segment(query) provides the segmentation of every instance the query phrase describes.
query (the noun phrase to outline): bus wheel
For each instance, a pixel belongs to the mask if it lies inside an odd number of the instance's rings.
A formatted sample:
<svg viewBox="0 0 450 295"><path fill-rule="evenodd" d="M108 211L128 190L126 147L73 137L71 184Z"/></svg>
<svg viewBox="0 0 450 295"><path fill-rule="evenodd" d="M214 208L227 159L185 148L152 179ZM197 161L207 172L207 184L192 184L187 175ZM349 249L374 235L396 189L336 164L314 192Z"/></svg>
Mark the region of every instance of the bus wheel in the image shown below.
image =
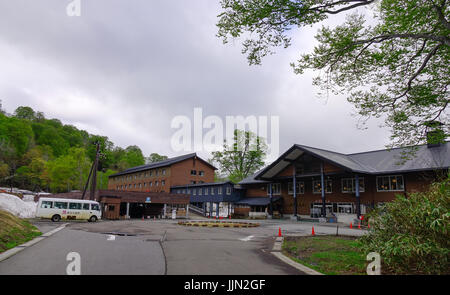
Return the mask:
<svg viewBox="0 0 450 295"><path fill-rule="evenodd" d="M95 216L91 216L88 221L91 222L96 222L97 221L97 217Z"/></svg>
<svg viewBox="0 0 450 295"><path fill-rule="evenodd" d="M51 219L53 222L59 222L61 219L60 215L53 215Z"/></svg>

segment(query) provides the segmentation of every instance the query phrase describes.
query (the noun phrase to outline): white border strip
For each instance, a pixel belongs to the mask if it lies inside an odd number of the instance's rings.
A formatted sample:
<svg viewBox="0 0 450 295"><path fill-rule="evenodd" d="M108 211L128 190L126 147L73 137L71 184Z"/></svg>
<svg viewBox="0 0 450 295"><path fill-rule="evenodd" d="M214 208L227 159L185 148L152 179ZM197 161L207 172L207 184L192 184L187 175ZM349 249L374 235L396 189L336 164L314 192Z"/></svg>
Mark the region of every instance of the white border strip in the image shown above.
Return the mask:
<svg viewBox="0 0 450 295"><path fill-rule="evenodd" d="M68 224L69 223L64 223L66 224L63 224L57 228L33 239L25 243L8 250L0 254L0 262L7 259L12 256L35 244L56 233L65 228Z"/></svg>

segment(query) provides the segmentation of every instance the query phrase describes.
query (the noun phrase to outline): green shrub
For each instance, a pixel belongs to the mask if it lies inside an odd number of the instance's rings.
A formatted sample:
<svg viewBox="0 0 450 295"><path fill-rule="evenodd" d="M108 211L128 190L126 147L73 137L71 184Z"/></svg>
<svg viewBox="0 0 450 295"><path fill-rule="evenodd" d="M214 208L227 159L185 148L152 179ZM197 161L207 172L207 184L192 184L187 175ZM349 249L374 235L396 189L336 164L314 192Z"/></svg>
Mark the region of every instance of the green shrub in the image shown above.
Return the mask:
<svg viewBox="0 0 450 295"><path fill-rule="evenodd" d="M450 175L445 180L432 184L427 192L410 193L406 196L398 195L394 201L386 204L383 208L372 211L368 216L370 220L371 230L368 234L360 239L363 252L378 252L381 256L383 267L394 273L403 274L450 274L449 260L450 250L449 222L450 216Z"/></svg>

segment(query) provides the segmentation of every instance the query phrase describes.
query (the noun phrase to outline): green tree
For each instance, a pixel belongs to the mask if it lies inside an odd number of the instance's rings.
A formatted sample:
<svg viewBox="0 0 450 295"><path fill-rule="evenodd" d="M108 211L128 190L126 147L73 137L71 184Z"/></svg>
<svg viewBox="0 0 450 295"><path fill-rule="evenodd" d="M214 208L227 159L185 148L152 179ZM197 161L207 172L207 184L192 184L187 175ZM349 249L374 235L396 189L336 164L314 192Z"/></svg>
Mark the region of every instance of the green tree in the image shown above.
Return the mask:
<svg viewBox="0 0 450 295"><path fill-rule="evenodd" d="M221 175L225 175L230 180L236 183L247 177L263 167L265 158L267 151L267 146L264 140L253 133L249 131L243 131L235 129L234 133L233 142L227 143L225 139L223 146L223 150L221 151L212 152L212 157L210 161L212 163L217 163L219 167L219 171Z"/></svg>
<svg viewBox="0 0 450 295"><path fill-rule="evenodd" d="M145 164L145 158L141 150L138 146L128 146L125 150L125 154L122 159L122 160L126 162L128 167L127 168L143 165Z"/></svg>
<svg viewBox="0 0 450 295"><path fill-rule="evenodd" d="M30 107L26 106L20 106L15 110L14 114L16 118L32 121L36 119L36 114L34 110Z"/></svg>
<svg viewBox="0 0 450 295"><path fill-rule="evenodd" d="M168 157L163 155L159 155L158 153L151 153L149 157L147 159L147 163L153 163L161 161L168 159Z"/></svg>
<svg viewBox="0 0 450 295"><path fill-rule="evenodd" d="M450 274L450 183L450 174L445 180L433 184L428 191L408 194L408 196L398 195L394 201L386 204L384 208L372 211L368 215L371 228L368 235L364 236L360 239L363 252L378 252L382 259L383 267L394 273L407 274Z"/></svg>
<svg viewBox="0 0 450 295"><path fill-rule="evenodd" d="M295 73L302 74L306 69L318 70L319 75L312 82L326 92L341 93L347 94L347 100L355 106L361 118L386 117L385 124L391 128L391 146L412 145L425 142L430 129L429 122L439 121L444 124L441 128L445 133L444 140L449 134L448 110L449 100L448 89L450 77L450 25L449 18L450 6L448 0L345 0L221 0L223 11L219 16L218 35L226 43L230 37L250 36L243 43L243 50L250 64L260 64L263 57L274 52L275 47L287 47L291 45L289 31L296 27L305 27L324 21L331 15L354 12L347 16L347 20L334 28L322 27L315 37L319 43L312 53L302 55L298 61L292 64ZM365 8L364 14L355 10ZM433 138L442 142L442 136ZM366 24L369 18L374 25Z"/></svg>

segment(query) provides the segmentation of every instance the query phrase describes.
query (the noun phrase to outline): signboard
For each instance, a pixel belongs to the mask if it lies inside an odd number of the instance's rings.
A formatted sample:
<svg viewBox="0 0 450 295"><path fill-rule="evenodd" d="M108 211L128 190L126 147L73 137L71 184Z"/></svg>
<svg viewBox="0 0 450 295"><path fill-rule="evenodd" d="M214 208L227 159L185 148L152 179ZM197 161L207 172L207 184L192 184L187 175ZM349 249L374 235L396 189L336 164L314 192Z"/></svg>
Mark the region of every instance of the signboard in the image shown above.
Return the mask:
<svg viewBox="0 0 450 295"><path fill-rule="evenodd" d="M151 198L149 197L147 197L145 201L145 203L151 203Z"/></svg>

